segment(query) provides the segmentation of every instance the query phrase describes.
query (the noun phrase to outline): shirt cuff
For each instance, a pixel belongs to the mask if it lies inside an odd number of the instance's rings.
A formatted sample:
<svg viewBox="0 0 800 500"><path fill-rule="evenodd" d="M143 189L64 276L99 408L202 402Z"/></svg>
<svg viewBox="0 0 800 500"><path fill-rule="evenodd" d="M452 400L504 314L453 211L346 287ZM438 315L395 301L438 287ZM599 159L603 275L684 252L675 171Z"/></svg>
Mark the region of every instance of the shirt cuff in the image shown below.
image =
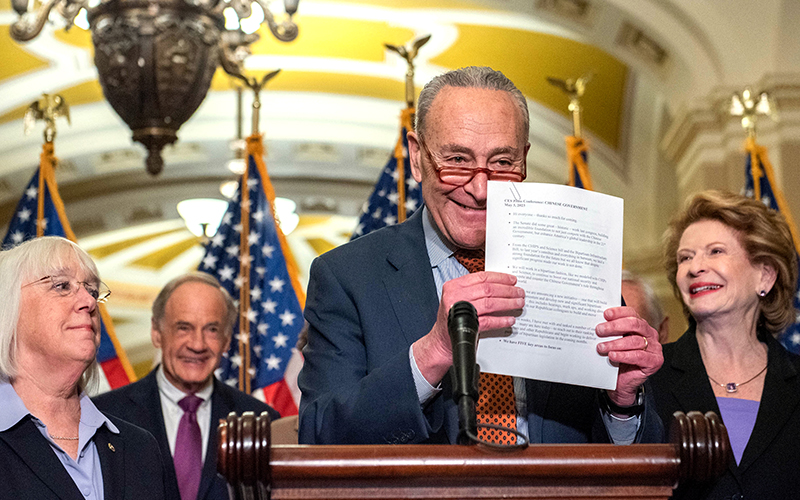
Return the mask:
<svg viewBox="0 0 800 500"><path fill-rule="evenodd" d="M423 376L415 360L413 352L413 345L409 349L409 357L411 369L419 402L421 406L423 406L428 403L431 399L441 391L441 384L437 387L432 386Z"/></svg>
<svg viewBox="0 0 800 500"><path fill-rule="evenodd" d="M635 415L628 417L619 417L610 413L605 410L601 410L602 417L612 443L620 445L628 445L633 443L637 434L641 421L641 415Z"/></svg>

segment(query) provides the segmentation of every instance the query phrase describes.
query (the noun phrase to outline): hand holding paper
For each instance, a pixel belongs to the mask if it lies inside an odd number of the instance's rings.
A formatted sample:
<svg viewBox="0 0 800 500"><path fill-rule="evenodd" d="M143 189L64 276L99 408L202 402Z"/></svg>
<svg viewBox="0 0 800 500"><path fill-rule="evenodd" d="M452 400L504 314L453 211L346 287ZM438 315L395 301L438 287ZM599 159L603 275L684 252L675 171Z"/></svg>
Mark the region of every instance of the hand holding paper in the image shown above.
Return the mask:
<svg viewBox="0 0 800 500"><path fill-rule="evenodd" d="M630 307L616 307L605 310L604 316L607 321L596 326L596 334L601 337L614 337L622 335L620 338L598 344L597 349L598 353L607 355L609 360L619 365L616 391L609 391L609 396L614 403L620 406L634 405L638 388L647 378L658 370L663 363L662 347L658 340L658 332L637 315L636 311Z"/></svg>
<svg viewBox="0 0 800 500"><path fill-rule="evenodd" d="M479 319L479 331L495 330L509 327L514 324L515 318L510 315L510 311L519 311L525 304L525 293L523 289L516 286L516 278L509 274L493 272L476 272L449 281L444 284L436 322L429 333L414 343L414 356L421 373L431 385L437 385L452 365L452 352L447 325L448 312L454 303L461 301L468 301L476 308Z"/></svg>

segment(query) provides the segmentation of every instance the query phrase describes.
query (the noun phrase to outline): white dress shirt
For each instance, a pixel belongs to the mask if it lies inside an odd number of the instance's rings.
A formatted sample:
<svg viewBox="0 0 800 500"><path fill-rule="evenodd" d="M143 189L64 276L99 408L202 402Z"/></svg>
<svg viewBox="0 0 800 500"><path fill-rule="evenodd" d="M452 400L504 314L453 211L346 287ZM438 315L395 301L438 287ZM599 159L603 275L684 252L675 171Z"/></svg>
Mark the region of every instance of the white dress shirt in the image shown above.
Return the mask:
<svg viewBox="0 0 800 500"><path fill-rule="evenodd" d="M188 395L176 387L167 379L161 365L157 370L157 382L162 410L170 451L174 458L179 423L184 413L177 403ZM196 410L197 421L200 428L202 440L202 462L205 462L210 427L211 413L211 397L213 390L213 384L211 380L207 386L194 394L204 400Z"/></svg>

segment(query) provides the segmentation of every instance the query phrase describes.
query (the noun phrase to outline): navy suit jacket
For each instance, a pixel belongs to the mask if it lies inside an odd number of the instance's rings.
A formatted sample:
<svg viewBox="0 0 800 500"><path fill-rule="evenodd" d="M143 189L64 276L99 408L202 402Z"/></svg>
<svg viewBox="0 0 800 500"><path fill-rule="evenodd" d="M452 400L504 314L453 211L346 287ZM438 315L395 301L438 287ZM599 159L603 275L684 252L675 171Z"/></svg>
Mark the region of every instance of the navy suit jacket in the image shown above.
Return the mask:
<svg viewBox="0 0 800 500"><path fill-rule="evenodd" d="M686 485L677 489L673 499L754 499L800 499L800 356L789 353L771 335L765 335L768 351L768 368L755 424L739 465L732 458L722 479L711 485ZM700 354L694 327L690 328L677 342L664 345L665 362L662 367L650 380L658 413L667 423L675 411L712 411L721 415Z"/></svg>
<svg viewBox="0 0 800 500"><path fill-rule="evenodd" d="M0 433L0 500L18 500L25 499L48 500L83 500L83 496L45 439L30 418L25 418L12 428ZM103 426L98 429L94 438L102 470L104 495L106 500L136 500L145 499L162 500L169 497L165 496L165 471L158 445L152 435L146 431L112 416L107 416L121 432L116 435Z"/></svg>
<svg viewBox="0 0 800 500"><path fill-rule="evenodd" d="M310 444L456 443L458 428L457 408L452 399L451 379L449 375L442 380L442 391L421 409L409 362L409 346L429 332L436 320L439 302L425 242L422 224L423 210L418 210L408 221L366 235L320 256L312 263L305 313L309 326L308 344L303 350L305 361L298 380L302 394L299 420L299 442ZM609 441L600 413L597 389L527 380L528 429L531 443L577 443ZM637 441L661 441L663 432L661 422L647 404Z"/></svg>
<svg viewBox="0 0 800 500"><path fill-rule="evenodd" d="M180 498L175 469L167 437L156 378L156 370L152 370L144 379L93 398L95 405L103 411L123 419L147 430L154 435L161 449L161 454L165 463L167 498L174 499ZM232 411L240 414L246 411L253 411L257 415L266 410L273 420L280 417L277 411L255 398L222 383L213 377L214 387L211 398L211 422L206 455L197 498L205 500L229 499L227 483L217 472L217 454L216 435L217 423Z"/></svg>

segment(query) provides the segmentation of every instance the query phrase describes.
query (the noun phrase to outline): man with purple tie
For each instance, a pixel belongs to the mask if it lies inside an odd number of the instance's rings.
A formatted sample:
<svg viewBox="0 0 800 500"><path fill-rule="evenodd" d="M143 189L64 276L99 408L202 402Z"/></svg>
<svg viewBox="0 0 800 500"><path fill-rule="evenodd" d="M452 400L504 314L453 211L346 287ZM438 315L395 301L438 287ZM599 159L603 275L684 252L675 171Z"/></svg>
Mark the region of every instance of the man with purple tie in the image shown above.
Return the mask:
<svg viewBox="0 0 800 500"><path fill-rule="evenodd" d="M230 296L213 277L204 273L190 273L174 279L163 288L152 306L152 343L162 351L162 364L140 381L96 397L94 401L98 408L150 431L158 440L166 465L168 498L215 500L229 498L227 484L216 473L216 423L232 411L240 414L246 411L268 412L273 420L280 417L278 412L262 402L218 381L213 374L229 344L237 310Z"/></svg>

